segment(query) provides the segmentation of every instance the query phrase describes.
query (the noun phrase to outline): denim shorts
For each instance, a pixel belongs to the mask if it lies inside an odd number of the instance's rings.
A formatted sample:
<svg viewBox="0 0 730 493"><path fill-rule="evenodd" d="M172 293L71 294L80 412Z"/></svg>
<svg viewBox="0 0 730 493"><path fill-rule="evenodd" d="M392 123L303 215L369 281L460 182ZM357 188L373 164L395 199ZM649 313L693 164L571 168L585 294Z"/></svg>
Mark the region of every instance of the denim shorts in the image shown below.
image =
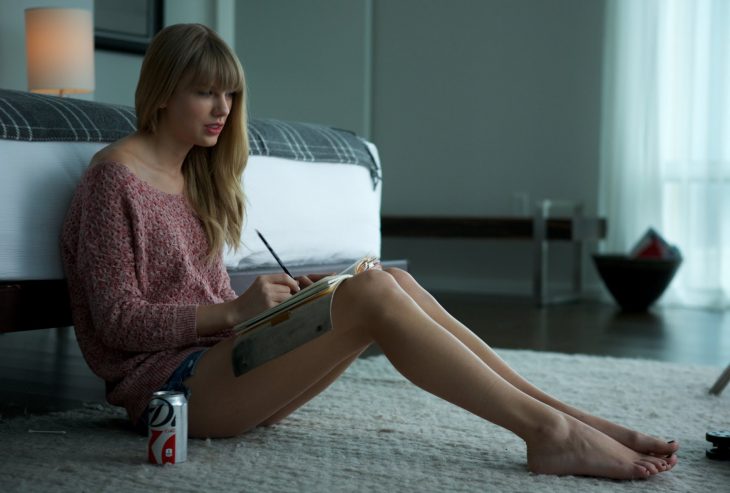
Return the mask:
<svg viewBox="0 0 730 493"><path fill-rule="evenodd" d="M189 388L184 385L184 381L188 378L194 375L195 369L200 358L204 354L205 350L199 350L187 356L172 374L163 386L158 389L158 391L169 391L184 392L186 399L189 399L191 393Z"/></svg>
<svg viewBox="0 0 730 493"><path fill-rule="evenodd" d="M191 392L189 388L184 385L184 381L189 377L193 376L198 362L206 350L200 350L189 354L175 370L165 383L156 391L172 391L184 393L186 399L189 399ZM146 408L136 424L137 430L143 434L147 434L148 428L148 412Z"/></svg>

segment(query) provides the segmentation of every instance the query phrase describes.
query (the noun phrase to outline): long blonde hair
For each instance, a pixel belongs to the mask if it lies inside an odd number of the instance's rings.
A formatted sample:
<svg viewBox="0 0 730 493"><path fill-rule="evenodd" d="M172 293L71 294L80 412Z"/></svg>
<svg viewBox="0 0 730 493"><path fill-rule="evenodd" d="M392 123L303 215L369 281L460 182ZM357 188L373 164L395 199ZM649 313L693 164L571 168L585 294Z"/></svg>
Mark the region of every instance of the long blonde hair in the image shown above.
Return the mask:
<svg viewBox="0 0 730 493"><path fill-rule="evenodd" d="M245 200L241 185L241 178L247 162L249 150L247 129L246 90L244 73L238 58L220 37L208 27L200 24L179 24L165 27L153 39L144 58L135 95L135 107L139 133L156 133L160 108L167 102L181 81L188 81L197 86L209 87L213 86L235 92L230 112L216 145L212 147L194 146L185 158L183 171L188 198L202 223L209 242L209 260L216 259L225 244L237 250L242 232Z"/></svg>

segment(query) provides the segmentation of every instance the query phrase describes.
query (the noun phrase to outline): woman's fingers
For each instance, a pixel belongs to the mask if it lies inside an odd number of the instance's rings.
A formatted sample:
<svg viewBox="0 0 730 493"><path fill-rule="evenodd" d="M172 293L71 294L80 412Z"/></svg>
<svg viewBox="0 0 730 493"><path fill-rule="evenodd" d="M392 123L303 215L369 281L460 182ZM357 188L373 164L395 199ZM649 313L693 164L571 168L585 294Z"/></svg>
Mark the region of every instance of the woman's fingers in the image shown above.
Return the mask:
<svg viewBox="0 0 730 493"><path fill-rule="evenodd" d="M298 277L294 279L297 281L300 288L302 288L311 285L315 281L308 276L298 276Z"/></svg>
<svg viewBox="0 0 730 493"><path fill-rule="evenodd" d="M307 275L308 279L312 282L315 282L325 277L336 275L336 273L332 272L330 273L309 274Z"/></svg>
<svg viewBox="0 0 730 493"><path fill-rule="evenodd" d="M271 284L275 285L286 286L290 293L295 293L299 291L300 287L296 280L284 273L280 273L278 274L274 274L259 276L259 278L264 285L269 285Z"/></svg>

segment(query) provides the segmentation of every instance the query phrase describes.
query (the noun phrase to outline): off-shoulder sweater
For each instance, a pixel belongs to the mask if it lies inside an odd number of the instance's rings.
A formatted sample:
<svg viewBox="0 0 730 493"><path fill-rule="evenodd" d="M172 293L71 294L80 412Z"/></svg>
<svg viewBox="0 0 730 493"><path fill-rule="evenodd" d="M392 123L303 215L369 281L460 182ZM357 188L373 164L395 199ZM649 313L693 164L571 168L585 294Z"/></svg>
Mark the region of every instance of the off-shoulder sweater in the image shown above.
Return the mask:
<svg viewBox="0 0 730 493"><path fill-rule="evenodd" d="M212 337L198 337L196 330L196 310L198 305L219 303L236 298L220 255L214 263L207 259L208 242L202 224L183 195L168 194L149 185L120 163L104 162L90 166L80 181L67 214L61 234L61 251L70 294L74 326L80 348L90 368L107 383L107 401L125 407L132 421L136 422L144 410L152 392L162 386L181 362L194 351L210 346L231 335L229 330Z"/></svg>

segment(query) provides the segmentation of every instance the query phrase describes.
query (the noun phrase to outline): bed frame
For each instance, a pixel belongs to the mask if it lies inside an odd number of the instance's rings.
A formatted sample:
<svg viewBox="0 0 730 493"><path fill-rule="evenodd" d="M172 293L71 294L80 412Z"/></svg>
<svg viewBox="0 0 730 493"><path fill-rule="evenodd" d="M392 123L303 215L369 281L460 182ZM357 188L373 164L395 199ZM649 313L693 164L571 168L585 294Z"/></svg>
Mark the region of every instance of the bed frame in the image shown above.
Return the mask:
<svg viewBox="0 0 730 493"><path fill-rule="evenodd" d="M0 285L0 332L8 332L55 327L63 327L72 325L69 298L65 279L59 280L3 281Z"/></svg>

